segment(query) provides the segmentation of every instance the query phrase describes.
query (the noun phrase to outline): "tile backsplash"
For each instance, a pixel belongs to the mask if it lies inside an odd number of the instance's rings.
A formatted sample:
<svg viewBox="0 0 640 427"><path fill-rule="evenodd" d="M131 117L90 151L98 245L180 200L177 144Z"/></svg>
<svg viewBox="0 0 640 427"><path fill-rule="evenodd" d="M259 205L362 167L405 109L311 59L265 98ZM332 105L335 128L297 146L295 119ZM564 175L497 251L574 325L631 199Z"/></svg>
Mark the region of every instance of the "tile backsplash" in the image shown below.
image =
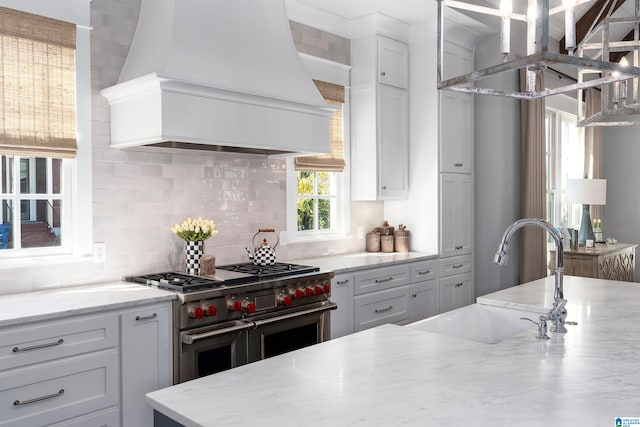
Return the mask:
<svg viewBox="0 0 640 427"><path fill-rule="evenodd" d="M45 269L19 268L7 270L0 282L0 293L19 292L93 282L120 280L124 275L183 268L183 242L169 231L171 226L189 217L200 216L213 220L218 224L219 234L205 243L205 254L215 255L217 265L247 260L245 246L251 246L254 233L260 228L285 229L286 163L283 159L271 159L264 156L161 148L145 148L118 150L110 148L109 106L99 91L116 83L134 31L141 0L92 0L91 7L92 118L93 174L93 241L106 244L106 261L102 263L87 262L77 265L51 265ZM364 250L364 241L355 237L357 226L363 226L366 231L383 221L383 206L381 202L351 202L351 218L352 238L336 241L282 246L277 250L280 260Z"/></svg>

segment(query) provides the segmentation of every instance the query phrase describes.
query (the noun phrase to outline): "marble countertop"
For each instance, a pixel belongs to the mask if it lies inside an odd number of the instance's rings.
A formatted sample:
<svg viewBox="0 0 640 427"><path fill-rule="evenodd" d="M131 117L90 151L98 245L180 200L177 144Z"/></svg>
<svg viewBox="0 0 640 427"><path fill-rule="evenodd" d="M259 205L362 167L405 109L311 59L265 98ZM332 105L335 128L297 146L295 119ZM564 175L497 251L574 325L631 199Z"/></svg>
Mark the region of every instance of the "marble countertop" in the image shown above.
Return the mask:
<svg viewBox="0 0 640 427"><path fill-rule="evenodd" d="M176 297L176 293L125 282L112 282L107 283L59 288L39 291L4 295L0 295L0 327L36 321L48 320L64 316L91 313L162 301L171 300Z"/></svg>
<svg viewBox="0 0 640 427"><path fill-rule="evenodd" d="M384 426L467 425L476 427L503 426L537 427L541 425L595 427L615 426L614 417L640 417L640 372L637 368L640 352L640 285L632 283L573 277L565 277L568 319L579 322L565 334L552 334L548 341L535 340L535 326L497 344L484 344L394 325L386 325L349 335L314 346L150 393L146 399L152 407L185 426L232 426L256 424L263 426L295 425ZM551 307L553 291L553 276L481 297L482 303L545 312L544 306Z"/></svg>
<svg viewBox="0 0 640 427"><path fill-rule="evenodd" d="M439 255L434 253L414 252L403 253L397 252L390 253L374 252L360 252L356 253L351 253L335 255L330 255L310 258L296 259L289 260L289 262L306 265L311 265L319 267L323 270L330 270L339 273L343 273L360 270L370 267L384 267L402 263L432 259L437 259Z"/></svg>

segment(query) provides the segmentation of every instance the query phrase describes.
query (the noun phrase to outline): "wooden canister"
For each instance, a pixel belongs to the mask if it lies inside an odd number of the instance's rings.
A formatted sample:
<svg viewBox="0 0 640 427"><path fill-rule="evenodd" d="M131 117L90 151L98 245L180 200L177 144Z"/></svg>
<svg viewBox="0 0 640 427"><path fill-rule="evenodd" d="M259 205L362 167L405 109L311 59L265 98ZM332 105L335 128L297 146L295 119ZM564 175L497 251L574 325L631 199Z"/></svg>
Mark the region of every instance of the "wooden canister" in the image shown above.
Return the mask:
<svg viewBox="0 0 640 427"><path fill-rule="evenodd" d="M410 234L409 230L396 230L394 233L394 242L396 252L409 252L410 242Z"/></svg>
<svg viewBox="0 0 640 427"><path fill-rule="evenodd" d="M382 235L381 238L381 251L387 253L394 252L394 237L393 233L388 235Z"/></svg>
<svg viewBox="0 0 640 427"><path fill-rule="evenodd" d="M376 231L372 231L366 234L366 252L380 252L381 246L381 238L380 234Z"/></svg>

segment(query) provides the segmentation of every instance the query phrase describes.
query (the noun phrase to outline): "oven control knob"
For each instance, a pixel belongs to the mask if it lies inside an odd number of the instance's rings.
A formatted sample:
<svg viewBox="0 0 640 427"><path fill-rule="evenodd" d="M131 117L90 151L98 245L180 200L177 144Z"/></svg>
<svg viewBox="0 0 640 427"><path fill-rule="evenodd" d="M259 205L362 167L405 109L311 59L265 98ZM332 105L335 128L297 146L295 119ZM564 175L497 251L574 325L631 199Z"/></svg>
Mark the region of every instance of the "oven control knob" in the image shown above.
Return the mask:
<svg viewBox="0 0 640 427"><path fill-rule="evenodd" d="M302 299L305 295L303 290L301 289L296 289L294 295L296 299Z"/></svg>
<svg viewBox="0 0 640 427"><path fill-rule="evenodd" d="M314 291L313 288L309 287L306 287L304 291L306 297L312 297L314 295Z"/></svg>
<svg viewBox="0 0 640 427"><path fill-rule="evenodd" d="M244 305L244 308L245 312L251 314L256 312L256 304L252 302L245 301L243 305Z"/></svg>
<svg viewBox="0 0 640 427"><path fill-rule="evenodd" d="M281 296L280 297L280 301L283 306L288 307L292 305L293 301L292 297L288 295L283 295Z"/></svg>
<svg viewBox="0 0 640 427"><path fill-rule="evenodd" d="M323 290L325 294L329 294L331 289L330 285L328 284L324 284L323 286Z"/></svg>
<svg viewBox="0 0 640 427"><path fill-rule="evenodd" d="M315 286L314 291L315 295L319 295L323 294L324 291L322 287L320 286Z"/></svg>
<svg viewBox="0 0 640 427"><path fill-rule="evenodd" d="M195 319L202 319L204 315L204 310L200 307L193 307L189 309L189 316Z"/></svg>
<svg viewBox="0 0 640 427"><path fill-rule="evenodd" d="M242 312L242 302L240 301L233 301L231 307L232 311L237 312Z"/></svg>
<svg viewBox="0 0 640 427"><path fill-rule="evenodd" d="M206 315L211 316L216 316L217 312L217 307L212 305L211 305L207 307L206 311Z"/></svg>

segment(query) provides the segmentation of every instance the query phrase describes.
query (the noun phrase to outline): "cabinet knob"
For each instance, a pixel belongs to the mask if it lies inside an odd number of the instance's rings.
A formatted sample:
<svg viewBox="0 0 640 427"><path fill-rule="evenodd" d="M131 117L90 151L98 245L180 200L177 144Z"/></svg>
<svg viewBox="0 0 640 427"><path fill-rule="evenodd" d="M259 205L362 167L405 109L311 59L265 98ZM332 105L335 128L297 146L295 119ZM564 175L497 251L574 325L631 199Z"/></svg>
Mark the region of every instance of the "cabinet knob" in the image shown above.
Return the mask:
<svg viewBox="0 0 640 427"><path fill-rule="evenodd" d="M463 163L459 162L457 163L455 163L455 167L463 167Z"/></svg>
<svg viewBox="0 0 640 427"><path fill-rule="evenodd" d="M386 77L386 72L382 71L384 72L381 72L380 75L384 77L385 75Z"/></svg>
<svg viewBox="0 0 640 427"><path fill-rule="evenodd" d="M417 296L417 293L413 293L412 296L414 298L418 297Z"/></svg>
<svg viewBox="0 0 640 427"><path fill-rule="evenodd" d="M460 245L456 246L455 245L455 250L460 250L464 248L464 246Z"/></svg>
<svg viewBox="0 0 640 427"><path fill-rule="evenodd" d="M386 190L388 188L386 186L382 186L381 188L382 190Z"/></svg>

